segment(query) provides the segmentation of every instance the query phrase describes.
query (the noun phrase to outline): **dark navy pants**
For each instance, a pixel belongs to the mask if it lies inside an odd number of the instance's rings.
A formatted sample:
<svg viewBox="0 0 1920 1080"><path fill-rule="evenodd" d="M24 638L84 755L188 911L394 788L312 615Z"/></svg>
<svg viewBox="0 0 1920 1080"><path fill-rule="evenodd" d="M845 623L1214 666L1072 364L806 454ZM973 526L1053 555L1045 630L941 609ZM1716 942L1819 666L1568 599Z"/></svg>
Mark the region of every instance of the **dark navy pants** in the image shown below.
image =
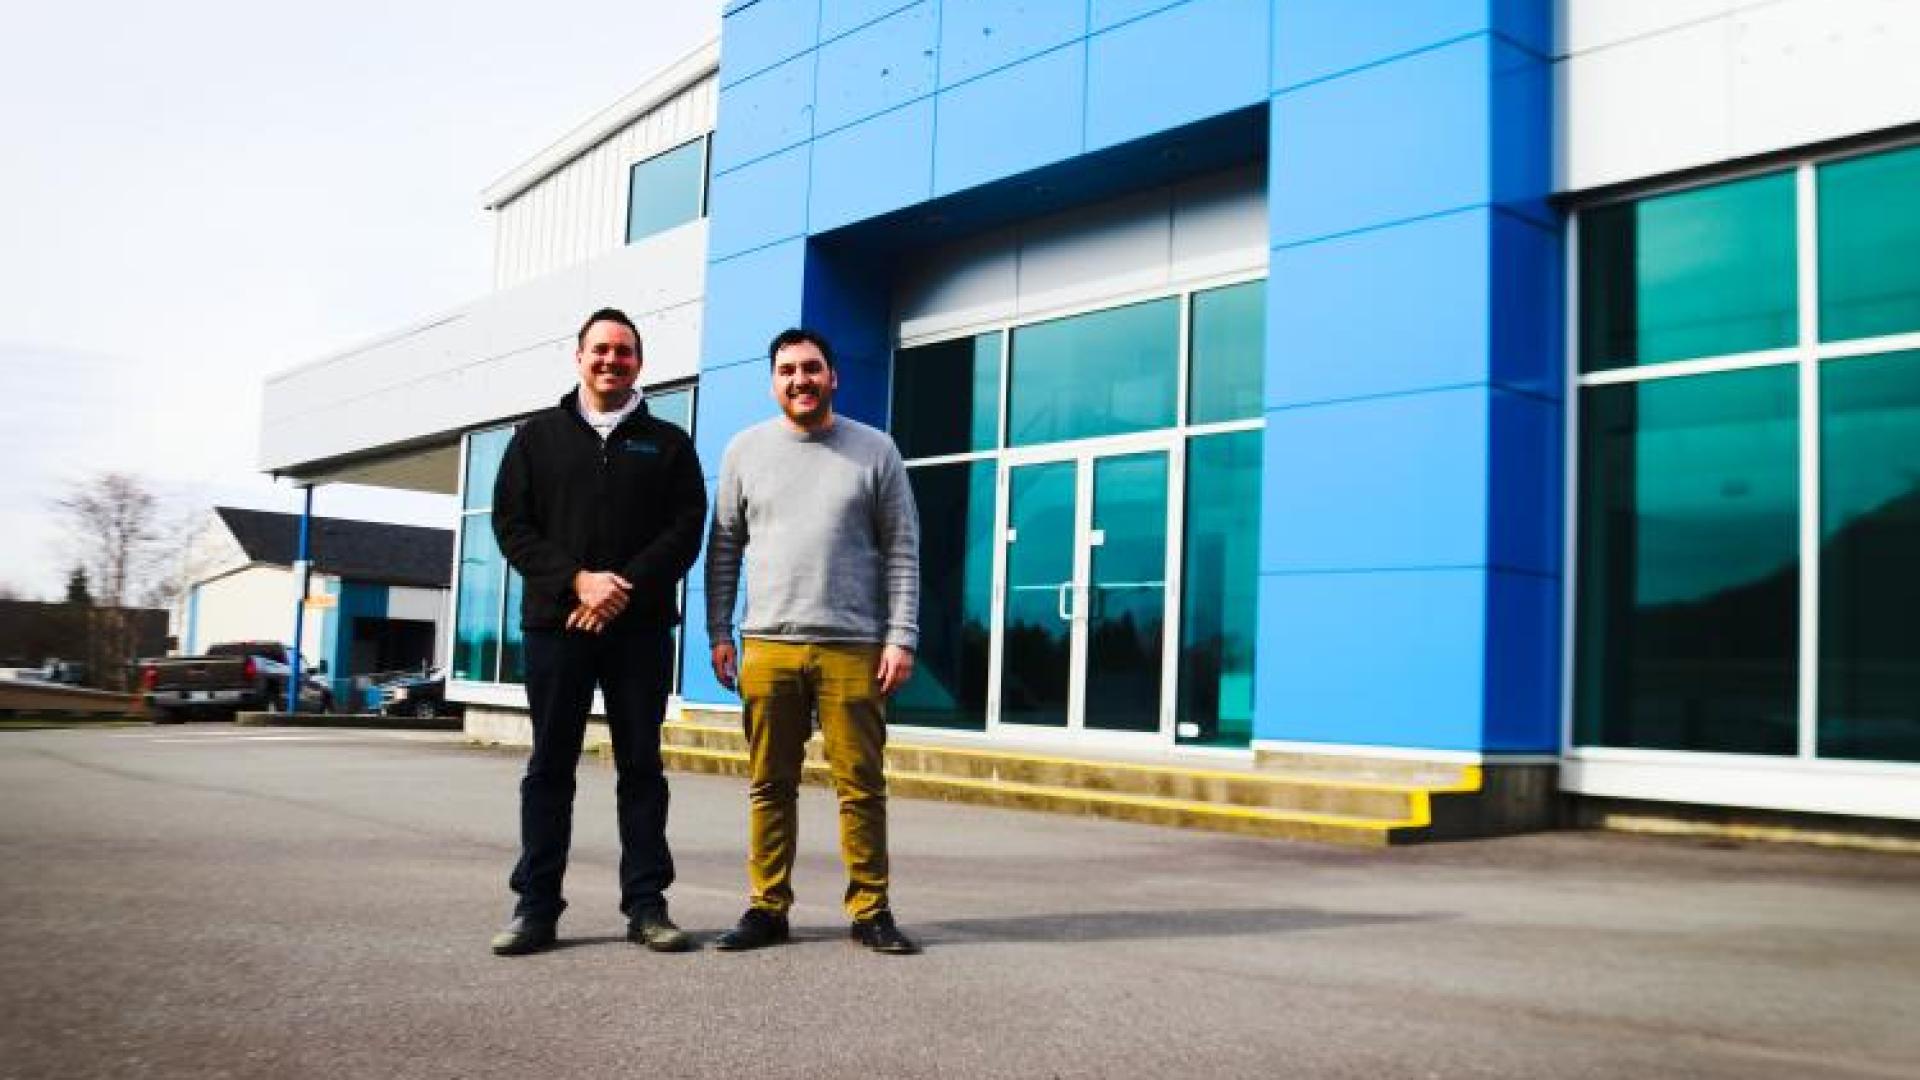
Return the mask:
<svg viewBox="0 0 1920 1080"><path fill-rule="evenodd" d="M663 628L607 634L529 630L525 632L526 684L533 730L533 747L521 785L521 855L509 883L518 896L516 915L545 920L557 919L566 906L561 890L570 848L576 771L594 688L602 691L617 769L616 801L621 847L621 910L630 917L665 904L665 892L674 880L674 867L665 832L670 797L660 755L660 732L668 692L673 644L670 631Z"/></svg>

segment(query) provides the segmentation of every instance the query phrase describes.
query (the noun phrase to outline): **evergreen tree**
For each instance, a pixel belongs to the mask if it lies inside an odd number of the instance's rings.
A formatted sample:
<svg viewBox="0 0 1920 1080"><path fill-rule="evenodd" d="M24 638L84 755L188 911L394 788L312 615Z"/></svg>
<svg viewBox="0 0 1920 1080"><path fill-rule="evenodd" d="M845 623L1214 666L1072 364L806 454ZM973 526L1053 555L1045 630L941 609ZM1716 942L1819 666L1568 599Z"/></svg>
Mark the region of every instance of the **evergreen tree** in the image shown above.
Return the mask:
<svg viewBox="0 0 1920 1080"><path fill-rule="evenodd" d="M95 600L91 594L87 574L83 567L74 567L67 582L65 603L83 606L92 606Z"/></svg>

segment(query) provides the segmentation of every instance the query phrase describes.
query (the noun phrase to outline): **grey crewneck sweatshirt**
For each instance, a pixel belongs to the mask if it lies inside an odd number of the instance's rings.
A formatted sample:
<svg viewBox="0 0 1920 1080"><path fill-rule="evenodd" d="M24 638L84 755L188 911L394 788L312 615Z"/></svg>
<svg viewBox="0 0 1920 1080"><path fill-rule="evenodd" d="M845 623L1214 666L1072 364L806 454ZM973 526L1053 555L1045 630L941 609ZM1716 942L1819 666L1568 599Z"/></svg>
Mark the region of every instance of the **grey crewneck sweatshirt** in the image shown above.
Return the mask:
<svg viewBox="0 0 1920 1080"><path fill-rule="evenodd" d="M743 550L748 588L741 636L774 640L880 642L916 649L919 581L917 515L901 457L889 435L839 415L824 432L799 432L777 417L739 433L725 450L706 553L707 620L711 642L730 641Z"/></svg>

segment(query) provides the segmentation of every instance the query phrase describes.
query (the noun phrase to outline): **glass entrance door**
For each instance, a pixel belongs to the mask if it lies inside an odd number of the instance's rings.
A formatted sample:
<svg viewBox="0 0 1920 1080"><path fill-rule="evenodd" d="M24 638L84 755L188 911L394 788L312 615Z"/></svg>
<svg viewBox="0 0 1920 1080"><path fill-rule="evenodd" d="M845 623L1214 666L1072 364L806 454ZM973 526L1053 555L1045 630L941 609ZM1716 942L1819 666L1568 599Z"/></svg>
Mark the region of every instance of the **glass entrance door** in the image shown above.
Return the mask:
<svg viewBox="0 0 1920 1080"><path fill-rule="evenodd" d="M1166 715L1168 613L1170 609L1169 510L1174 464L1171 447L1073 451L1048 460L1019 459L1005 465L1000 600L996 630L994 724L1010 728L1120 733L1151 737L1162 733Z"/></svg>

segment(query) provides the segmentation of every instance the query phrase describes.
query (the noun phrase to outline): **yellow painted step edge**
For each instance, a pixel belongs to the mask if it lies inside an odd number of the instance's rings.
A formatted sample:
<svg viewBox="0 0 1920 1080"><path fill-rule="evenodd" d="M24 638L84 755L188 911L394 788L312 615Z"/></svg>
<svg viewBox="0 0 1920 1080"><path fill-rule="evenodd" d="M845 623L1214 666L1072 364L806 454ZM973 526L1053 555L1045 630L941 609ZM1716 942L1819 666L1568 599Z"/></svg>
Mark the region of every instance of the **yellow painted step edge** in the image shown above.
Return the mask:
<svg viewBox="0 0 1920 1080"><path fill-rule="evenodd" d="M976 790L1029 794L1086 804L1123 804L1216 817L1329 825L1379 831L1428 825L1426 799L1415 800L1415 817L1399 820L1362 818L1305 811L1265 809L1122 793L1088 791L1083 789L948 776L907 771L889 771L889 778ZM689 747L662 748L670 754L745 764L744 754Z"/></svg>
<svg viewBox="0 0 1920 1080"><path fill-rule="evenodd" d="M1396 793L1462 793L1480 790L1483 778L1481 765L1462 765L1460 779L1452 784L1430 785L1381 781L1345 781L1317 776L1273 775L1232 771L1017 753L1002 751L896 741L891 746L982 758L1001 758L1055 765L1085 765L1136 772L1173 772L1190 777ZM667 726L737 734L731 727L676 721Z"/></svg>

